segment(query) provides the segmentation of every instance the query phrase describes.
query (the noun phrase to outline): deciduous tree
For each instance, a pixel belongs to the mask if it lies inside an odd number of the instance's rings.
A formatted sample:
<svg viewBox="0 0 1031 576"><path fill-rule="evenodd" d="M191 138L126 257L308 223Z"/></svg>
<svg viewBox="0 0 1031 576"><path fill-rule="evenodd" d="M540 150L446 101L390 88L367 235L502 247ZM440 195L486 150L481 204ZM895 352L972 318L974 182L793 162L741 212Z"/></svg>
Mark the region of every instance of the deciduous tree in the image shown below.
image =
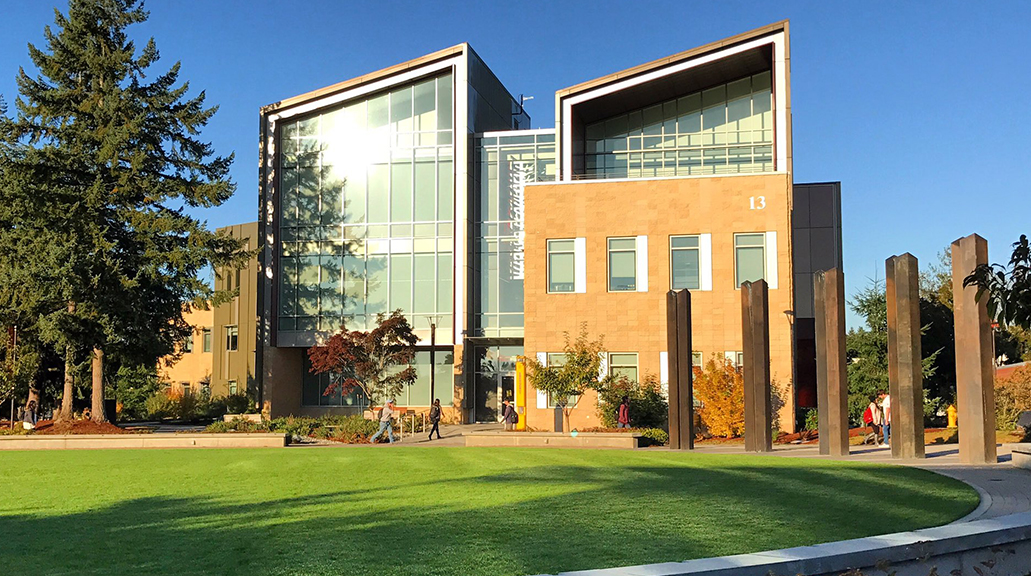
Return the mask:
<svg viewBox="0 0 1031 576"><path fill-rule="evenodd" d="M599 389L601 385L601 359L603 351L603 336L594 341L588 336L586 324L582 324L578 335L574 340L566 332L562 363L542 363L535 358L529 357L525 358L528 380L535 389L545 392L553 399L556 406L562 410L566 429L569 427L569 416L583 394L589 389Z"/></svg>

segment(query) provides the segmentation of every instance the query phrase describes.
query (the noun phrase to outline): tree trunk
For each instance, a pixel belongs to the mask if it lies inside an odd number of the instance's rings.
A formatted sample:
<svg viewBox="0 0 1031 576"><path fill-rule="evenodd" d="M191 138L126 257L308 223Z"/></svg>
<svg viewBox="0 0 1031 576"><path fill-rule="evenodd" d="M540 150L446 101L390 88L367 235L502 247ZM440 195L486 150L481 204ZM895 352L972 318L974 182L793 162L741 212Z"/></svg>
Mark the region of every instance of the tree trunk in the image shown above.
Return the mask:
<svg viewBox="0 0 1031 576"><path fill-rule="evenodd" d="M107 422L105 411L104 400L103 368L104 362L104 353L102 349L94 347L92 359L92 395L91 420L95 422Z"/></svg>
<svg viewBox="0 0 1031 576"><path fill-rule="evenodd" d="M55 420L64 422L73 420L73 388L74 382L73 378L74 366L74 346L68 345L66 349L64 379L64 383L61 407L59 412ZM74 314L76 306L74 301L69 301L67 305L67 310L69 314Z"/></svg>

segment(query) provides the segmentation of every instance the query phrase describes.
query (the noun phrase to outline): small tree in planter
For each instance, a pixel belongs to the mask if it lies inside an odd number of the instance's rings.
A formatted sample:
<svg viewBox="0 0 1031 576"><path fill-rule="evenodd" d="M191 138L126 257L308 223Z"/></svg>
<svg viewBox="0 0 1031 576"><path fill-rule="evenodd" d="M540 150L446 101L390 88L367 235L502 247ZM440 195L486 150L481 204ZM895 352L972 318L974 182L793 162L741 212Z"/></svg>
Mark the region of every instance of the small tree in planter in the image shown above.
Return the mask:
<svg viewBox="0 0 1031 576"><path fill-rule="evenodd" d="M416 380L416 370L410 365L415 357L415 345L419 341L401 310L396 310L389 315L377 314L377 327L368 331L349 331L342 327L340 332L334 335L323 345L310 348L309 353L313 374L329 373L333 379L323 395L333 394L338 388L344 395L356 388L360 389L368 400L370 408L378 402L395 397Z"/></svg>
<svg viewBox="0 0 1031 576"><path fill-rule="evenodd" d="M564 418L564 428L568 429L570 412L575 407L583 393L589 389L599 389L601 385L599 381L603 348L602 338L590 340L587 333L586 324L582 324L579 335L575 340L571 339L569 333L565 332L564 361L558 365L545 365L535 358L526 358L527 378L533 387L548 394L552 398L556 399L556 406L562 410Z"/></svg>

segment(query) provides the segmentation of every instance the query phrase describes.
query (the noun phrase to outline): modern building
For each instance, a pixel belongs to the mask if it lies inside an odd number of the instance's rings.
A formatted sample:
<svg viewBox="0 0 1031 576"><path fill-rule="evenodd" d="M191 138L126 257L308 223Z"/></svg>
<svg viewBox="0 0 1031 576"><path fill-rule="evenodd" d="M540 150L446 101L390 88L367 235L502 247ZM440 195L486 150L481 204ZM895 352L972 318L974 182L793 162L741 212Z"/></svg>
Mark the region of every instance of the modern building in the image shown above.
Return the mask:
<svg viewBox="0 0 1031 576"><path fill-rule="evenodd" d="M326 395L327 377L310 374L306 350L340 328L369 328L379 313L402 308L420 336L416 383L399 404L419 409L438 396L456 421L495 421L502 399L516 399L529 426L545 430L560 426L553 400L516 381L518 356L535 356L545 362L560 362L564 336L583 325L606 342L605 370L641 379L647 374L666 380L665 292L688 288L693 293L695 361L717 354L738 362L741 348L740 282L762 278L770 284L772 374L781 392L780 427L794 429L796 408L806 404L815 367L810 348L798 339L812 332L811 272L840 264L840 188L836 185L799 185L792 178L789 24L781 22L556 92L556 127L534 130L520 104L466 43L261 109L259 316L257 358L258 393L271 415L347 412L364 401L355 395ZM595 425L595 397L583 396L569 419L572 427Z"/></svg>
<svg viewBox="0 0 1031 576"><path fill-rule="evenodd" d="M218 233L226 233L244 241L244 249L255 253L242 269L219 271L215 278L215 288L217 292L234 292L232 299L214 307L213 330L217 341L214 347L211 369L211 390L214 395L247 394L255 399L257 394L255 373L257 322L257 287L258 279L257 266L258 226L257 221L219 228Z"/></svg>

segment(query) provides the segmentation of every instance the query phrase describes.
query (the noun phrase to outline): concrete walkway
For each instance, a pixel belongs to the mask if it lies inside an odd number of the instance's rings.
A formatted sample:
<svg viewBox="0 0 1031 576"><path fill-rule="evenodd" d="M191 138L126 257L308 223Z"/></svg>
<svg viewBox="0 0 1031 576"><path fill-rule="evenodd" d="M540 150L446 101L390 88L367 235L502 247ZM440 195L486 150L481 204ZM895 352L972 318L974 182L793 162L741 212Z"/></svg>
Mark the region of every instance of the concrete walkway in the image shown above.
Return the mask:
<svg viewBox="0 0 1031 576"><path fill-rule="evenodd" d="M765 455L771 457L790 457L824 459L835 459L848 461L906 465L928 470L963 481L978 490L981 496L981 504L971 513L956 522L966 522L1031 511L1031 471L1014 467L1011 463L1011 445L1002 443L999 447L999 463L993 465L973 466L959 463L958 446L954 444L926 446L926 458L913 460L892 459L888 448L865 446L853 446L849 458L835 458L820 455L817 445L775 446L773 452ZM702 445L695 448L697 452L713 454L745 454L741 445Z"/></svg>

